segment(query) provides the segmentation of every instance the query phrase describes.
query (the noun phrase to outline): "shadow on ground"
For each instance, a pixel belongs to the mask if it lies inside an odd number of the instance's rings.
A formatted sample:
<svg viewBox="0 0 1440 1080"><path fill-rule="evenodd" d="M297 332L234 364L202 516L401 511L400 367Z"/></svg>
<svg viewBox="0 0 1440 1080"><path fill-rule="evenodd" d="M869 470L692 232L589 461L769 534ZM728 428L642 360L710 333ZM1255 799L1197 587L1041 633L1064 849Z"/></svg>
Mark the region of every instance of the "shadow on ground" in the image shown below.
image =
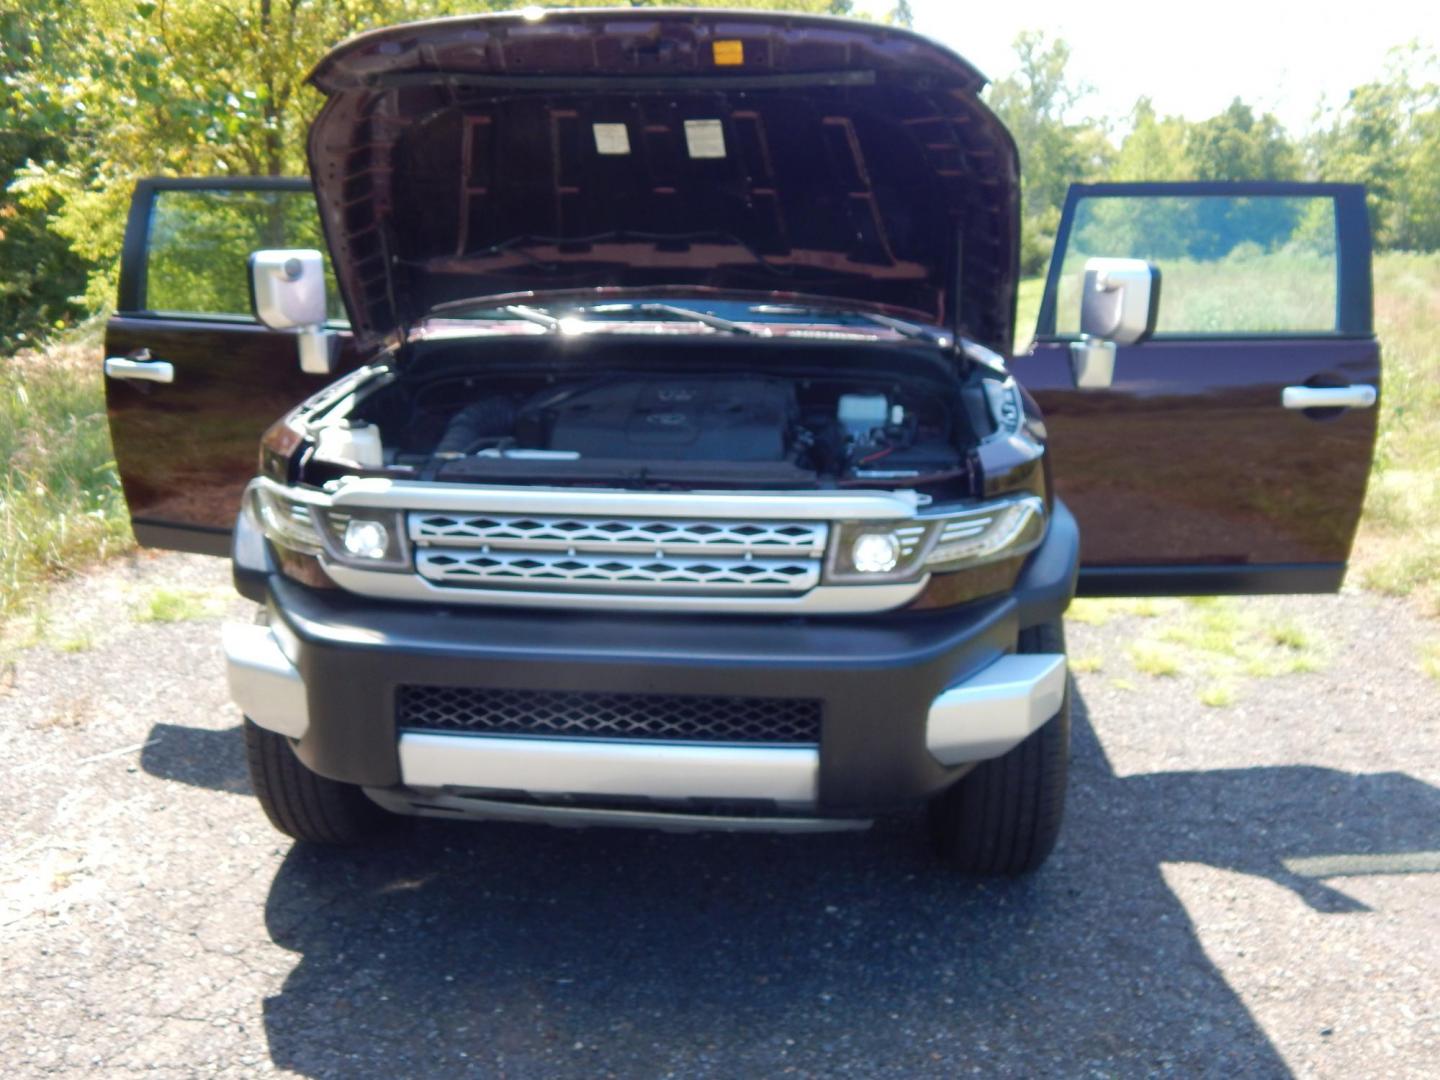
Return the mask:
<svg viewBox="0 0 1440 1080"><path fill-rule="evenodd" d="M1190 919L1159 873L1163 862L1198 862L1280 881L1321 913L1365 910L1343 893L1286 870L1283 859L1348 854L1393 854L1440 849L1440 791L1402 774L1354 775L1308 766L1115 776L1078 701L1071 809L1060 849L1042 872L1023 882L976 882L949 876L930 862L914 821L890 821L870 833L802 838L699 836L422 823L385 849L356 854L292 847L273 883L265 914L272 939L299 956L281 992L264 1003L266 1033L276 1066L313 1076L466 1072L489 1075L890 1075L1154 1073L1268 1075L1286 1072L1269 1041L1201 948ZM197 753L184 776L170 759L171 778L230 777L241 741L228 731L225 751Z"/></svg>
<svg viewBox="0 0 1440 1080"><path fill-rule="evenodd" d="M152 728L141 752L140 765L145 772L161 779L232 793L249 795L251 790L246 769L244 747L241 729L238 725L224 730L203 729L158 722Z"/></svg>

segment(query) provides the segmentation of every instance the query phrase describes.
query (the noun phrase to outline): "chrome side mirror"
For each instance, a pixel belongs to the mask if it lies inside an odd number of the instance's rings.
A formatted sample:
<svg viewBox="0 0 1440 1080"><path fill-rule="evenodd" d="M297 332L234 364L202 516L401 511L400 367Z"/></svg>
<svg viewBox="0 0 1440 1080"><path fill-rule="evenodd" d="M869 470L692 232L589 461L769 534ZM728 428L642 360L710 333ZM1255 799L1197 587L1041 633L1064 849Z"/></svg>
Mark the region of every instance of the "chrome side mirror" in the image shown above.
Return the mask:
<svg viewBox="0 0 1440 1080"><path fill-rule="evenodd" d="M311 374L330 374L334 364L336 336L325 330L326 304L323 254L314 249L271 249L254 252L249 259L252 305L257 319L269 329L295 332L301 370Z"/></svg>
<svg viewBox="0 0 1440 1080"><path fill-rule="evenodd" d="M1080 325L1082 340L1070 344L1071 364L1076 386L1082 389L1105 389L1113 383L1116 346L1140 344L1154 333L1160 294L1160 270L1150 262L1133 259L1093 258L1086 261L1081 303Z"/></svg>

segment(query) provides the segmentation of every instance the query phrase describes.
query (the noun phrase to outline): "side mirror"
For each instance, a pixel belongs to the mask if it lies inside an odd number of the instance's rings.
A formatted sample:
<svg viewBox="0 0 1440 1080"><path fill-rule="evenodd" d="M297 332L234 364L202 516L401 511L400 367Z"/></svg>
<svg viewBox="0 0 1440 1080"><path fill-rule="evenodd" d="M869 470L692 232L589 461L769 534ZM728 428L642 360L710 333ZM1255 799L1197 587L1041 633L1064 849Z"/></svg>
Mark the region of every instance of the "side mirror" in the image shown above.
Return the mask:
<svg viewBox="0 0 1440 1080"><path fill-rule="evenodd" d="M268 328L281 331L295 330L301 370L313 374L328 374L333 370L335 336L323 328L327 316L323 253L310 249L271 249L254 252L249 259L252 302L256 318Z"/></svg>
<svg viewBox="0 0 1440 1080"><path fill-rule="evenodd" d="M1077 387L1084 389L1105 388L1113 383L1116 346L1140 344L1154 333L1160 296L1160 270L1151 263L1134 259L1093 258L1086 261L1081 303L1080 325L1082 340L1071 345L1071 363Z"/></svg>

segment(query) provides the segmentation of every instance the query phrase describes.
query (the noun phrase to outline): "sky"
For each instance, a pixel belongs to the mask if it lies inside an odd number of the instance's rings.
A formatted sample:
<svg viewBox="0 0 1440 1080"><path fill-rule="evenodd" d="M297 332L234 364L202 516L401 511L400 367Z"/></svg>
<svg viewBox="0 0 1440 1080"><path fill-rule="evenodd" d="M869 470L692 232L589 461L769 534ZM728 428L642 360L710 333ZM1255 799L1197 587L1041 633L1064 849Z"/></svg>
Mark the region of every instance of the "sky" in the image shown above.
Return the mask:
<svg viewBox="0 0 1440 1080"><path fill-rule="evenodd" d="M1012 41L1024 29L1042 29L1072 45L1072 73L1096 90L1085 111L1116 118L1126 116L1139 96L1149 94L1161 114L1179 114L1196 121L1218 113L1237 95L1262 111L1272 111L1294 134L1309 130L1322 94L1338 105L1351 87L1377 78L1392 47L1417 39L1433 49L1440 41L1440 3L1399 0L1314 0L1295 4L1270 0L1207 0L1182 4L1167 0L1097 4L1074 0L1013 0L1009 3L967 3L962 0L911 0L916 30L947 44L996 80L1015 67ZM892 0L859 0L858 8L882 12L894 6Z"/></svg>

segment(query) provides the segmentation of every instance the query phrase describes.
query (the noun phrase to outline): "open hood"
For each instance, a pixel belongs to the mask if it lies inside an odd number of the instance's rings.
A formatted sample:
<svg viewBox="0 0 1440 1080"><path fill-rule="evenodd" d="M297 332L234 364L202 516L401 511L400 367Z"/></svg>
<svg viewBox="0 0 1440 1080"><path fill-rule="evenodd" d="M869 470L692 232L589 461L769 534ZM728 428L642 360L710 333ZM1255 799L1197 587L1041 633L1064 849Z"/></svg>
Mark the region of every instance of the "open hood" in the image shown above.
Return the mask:
<svg viewBox="0 0 1440 1080"><path fill-rule="evenodd" d="M1018 166L1011 136L976 96L986 80L962 58L913 33L851 20L776 13L619 9L474 16L414 23L364 34L336 48L315 69L310 81L329 98L309 132L309 164L342 293L358 338L370 344L402 333L438 304L471 297L511 301L677 293L808 300L883 312L965 334L1003 352L1011 343L1018 250Z"/></svg>

